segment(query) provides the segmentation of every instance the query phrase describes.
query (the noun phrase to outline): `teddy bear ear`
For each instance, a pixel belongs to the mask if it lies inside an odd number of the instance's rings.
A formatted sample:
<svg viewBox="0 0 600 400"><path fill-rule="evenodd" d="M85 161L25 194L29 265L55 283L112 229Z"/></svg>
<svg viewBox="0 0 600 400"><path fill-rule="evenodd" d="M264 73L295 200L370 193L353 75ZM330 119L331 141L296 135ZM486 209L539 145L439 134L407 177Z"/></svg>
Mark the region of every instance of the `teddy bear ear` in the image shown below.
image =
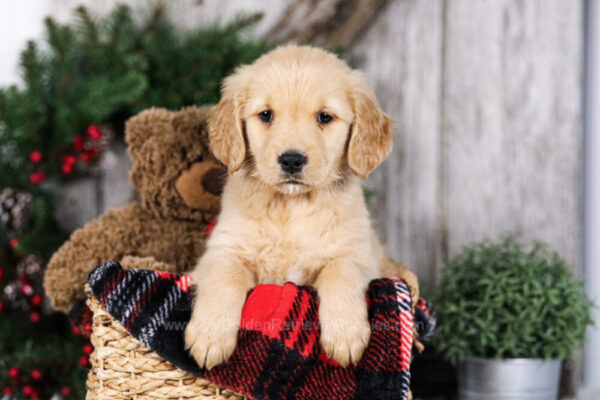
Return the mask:
<svg viewBox="0 0 600 400"><path fill-rule="evenodd" d="M207 106L199 107L191 106L189 107L185 107L175 113L172 119L173 128L177 131L197 131L204 136L209 134L206 128L207 122L215 106Z"/></svg>
<svg viewBox="0 0 600 400"><path fill-rule="evenodd" d="M135 116L131 117L126 123L125 130L125 138L129 151L134 151L140 148L150 138L154 136L158 133L163 132L167 125L170 125L172 117L172 112L162 108L151 108L141 112Z"/></svg>
<svg viewBox="0 0 600 400"><path fill-rule="evenodd" d="M214 109L214 106L210 106L196 107L192 106L190 107L186 107L175 113L172 119L172 124L174 131L184 135L190 136L189 140L195 141L199 140L206 149L209 148L208 125L208 121Z"/></svg>
<svg viewBox="0 0 600 400"><path fill-rule="evenodd" d="M164 136L172 136L173 129L171 123L173 112L160 108L152 108L142 112L126 121L125 134L125 139L127 143L127 153L132 163L132 167L129 173L130 183L143 195L154 189L157 184L161 181L157 174L163 164L157 154L162 154L153 149L158 148L157 141L164 148L168 148L164 144Z"/></svg>

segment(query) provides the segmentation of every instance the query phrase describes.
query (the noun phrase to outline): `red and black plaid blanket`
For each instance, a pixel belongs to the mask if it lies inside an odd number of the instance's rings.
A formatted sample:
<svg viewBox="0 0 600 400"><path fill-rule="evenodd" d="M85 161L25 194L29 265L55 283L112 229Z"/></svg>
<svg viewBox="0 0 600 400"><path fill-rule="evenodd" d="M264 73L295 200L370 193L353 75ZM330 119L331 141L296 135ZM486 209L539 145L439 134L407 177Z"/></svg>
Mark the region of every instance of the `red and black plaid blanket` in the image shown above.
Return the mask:
<svg viewBox="0 0 600 400"><path fill-rule="evenodd" d="M367 296L372 333L368 347L358 365L345 368L325 356L319 345L318 298L313 288L297 286L290 283L283 285L259 285L249 293L243 311L236 350L228 361L210 370L200 369L184 348L183 333L191 314L190 289L190 277L148 270L124 270L118 262L110 261L98 267L90 274L89 283L92 293L113 317L117 320L139 341L178 367L227 388L255 399L407 399L410 377L409 368L413 335L413 320L410 291L406 283L399 279L378 279L371 282Z"/></svg>

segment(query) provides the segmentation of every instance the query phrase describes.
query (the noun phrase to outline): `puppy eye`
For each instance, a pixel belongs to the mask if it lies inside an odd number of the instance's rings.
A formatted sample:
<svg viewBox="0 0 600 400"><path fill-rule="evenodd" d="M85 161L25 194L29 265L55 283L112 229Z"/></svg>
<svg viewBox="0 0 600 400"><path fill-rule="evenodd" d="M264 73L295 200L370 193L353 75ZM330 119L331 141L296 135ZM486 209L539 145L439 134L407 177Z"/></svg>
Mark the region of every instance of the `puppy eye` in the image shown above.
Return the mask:
<svg viewBox="0 0 600 400"><path fill-rule="evenodd" d="M273 119L273 115L272 111L268 110L266 110L258 114L259 119L263 120L262 121L267 123L272 122Z"/></svg>
<svg viewBox="0 0 600 400"><path fill-rule="evenodd" d="M322 124L326 124L332 121L333 119L333 117L327 113L326 112L322 112L318 114L317 119L318 123Z"/></svg>

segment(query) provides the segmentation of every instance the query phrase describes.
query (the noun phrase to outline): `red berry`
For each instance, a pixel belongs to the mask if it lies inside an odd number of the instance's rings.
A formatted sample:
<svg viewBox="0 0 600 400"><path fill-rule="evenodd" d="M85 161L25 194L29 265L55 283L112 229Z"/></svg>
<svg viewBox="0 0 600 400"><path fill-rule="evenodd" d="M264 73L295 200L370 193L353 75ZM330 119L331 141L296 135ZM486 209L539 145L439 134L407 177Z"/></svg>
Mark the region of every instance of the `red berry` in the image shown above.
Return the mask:
<svg viewBox="0 0 600 400"><path fill-rule="evenodd" d="M82 367L86 367L89 366L89 360L88 356L81 356L79 359L79 363Z"/></svg>
<svg viewBox="0 0 600 400"><path fill-rule="evenodd" d="M90 323L86 323L84 326L84 330L90 332L92 331L92 325Z"/></svg>
<svg viewBox="0 0 600 400"><path fill-rule="evenodd" d="M30 154L30 161L35 164L39 163L41 162L43 157L41 152L36 150L37 151L32 151Z"/></svg>
<svg viewBox="0 0 600 400"><path fill-rule="evenodd" d="M74 335L79 335L79 331L76 326L71 326L71 333Z"/></svg>
<svg viewBox="0 0 600 400"><path fill-rule="evenodd" d="M35 171L30 174L30 182L33 184L39 184L43 182L46 178L46 174L42 171Z"/></svg>
<svg viewBox="0 0 600 400"><path fill-rule="evenodd" d="M88 151L81 153L80 157L82 161L87 163L91 161L93 158L97 156L98 152L97 148L93 147L88 150Z"/></svg>
<svg viewBox="0 0 600 400"><path fill-rule="evenodd" d="M31 398L34 399L39 399L40 395L39 391L38 391L34 389L33 389L30 395Z"/></svg>
<svg viewBox="0 0 600 400"><path fill-rule="evenodd" d="M0 312L2 312L4 308L4 303L0 301Z"/></svg>
<svg viewBox="0 0 600 400"><path fill-rule="evenodd" d="M69 387L65 386L61 388L60 392L63 397L70 397L71 393L71 391Z"/></svg>
<svg viewBox="0 0 600 400"><path fill-rule="evenodd" d="M9 370L9 375L12 379L16 379L19 377L20 371L17 367L11 367Z"/></svg>
<svg viewBox="0 0 600 400"><path fill-rule="evenodd" d="M19 275L18 274L16 280L24 284L25 283L27 282L27 278L26 275L22 274Z"/></svg>
<svg viewBox="0 0 600 400"><path fill-rule="evenodd" d="M32 386L28 385L25 385L22 390L24 395L29 396L33 393L33 389Z"/></svg>
<svg viewBox="0 0 600 400"><path fill-rule="evenodd" d="M63 163L61 168L64 175L70 175L73 171L73 165L71 164Z"/></svg>
<svg viewBox="0 0 600 400"><path fill-rule="evenodd" d="M73 145L76 151L80 152L83 151L84 147L84 143L83 138L81 135L77 135L73 140Z"/></svg>
<svg viewBox="0 0 600 400"><path fill-rule="evenodd" d="M62 156L62 160L63 164L73 165L75 164L77 160L75 156L71 154L66 154Z"/></svg>
<svg viewBox="0 0 600 400"><path fill-rule="evenodd" d="M39 294L36 294L32 296L31 301L31 305L34 306L39 306L42 304L43 300L43 296Z"/></svg>
<svg viewBox="0 0 600 400"><path fill-rule="evenodd" d="M86 343L83 347L83 353L86 355L90 355L92 353L94 348L92 344L88 343Z"/></svg>
<svg viewBox="0 0 600 400"><path fill-rule="evenodd" d="M28 297L32 295L34 291L34 290L31 284L28 283L24 283L21 288L21 292L23 295Z"/></svg>
<svg viewBox="0 0 600 400"><path fill-rule="evenodd" d="M40 321L41 317L41 315L37 312L32 312L30 315L30 322L32 323L36 323Z"/></svg>
<svg viewBox="0 0 600 400"><path fill-rule="evenodd" d="M15 237L16 238L12 238L9 243L12 248L16 248L19 244L19 239Z"/></svg>
<svg viewBox="0 0 600 400"><path fill-rule="evenodd" d="M4 389L4 393L9 396L13 394L13 392L14 392L12 387L8 386L7 385Z"/></svg>
<svg viewBox="0 0 600 400"><path fill-rule="evenodd" d="M31 377L32 379L37 381L42 379L42 371L38 369L34 369L31 373Z"/></svg>
<svg viewBox="0 0 600 400"><path fill-rule="evenodd" d="M102 135L102 134L98 126L96 125L90 125L89 127L88 125L87 132L88 136L93 140L99 140Z"/></svg>
<svg viewBox="0 0 600 400"><path fill-rule="evenodd" d="M0 281L2 280L4 272L4 268L0 267Z"/></svg>

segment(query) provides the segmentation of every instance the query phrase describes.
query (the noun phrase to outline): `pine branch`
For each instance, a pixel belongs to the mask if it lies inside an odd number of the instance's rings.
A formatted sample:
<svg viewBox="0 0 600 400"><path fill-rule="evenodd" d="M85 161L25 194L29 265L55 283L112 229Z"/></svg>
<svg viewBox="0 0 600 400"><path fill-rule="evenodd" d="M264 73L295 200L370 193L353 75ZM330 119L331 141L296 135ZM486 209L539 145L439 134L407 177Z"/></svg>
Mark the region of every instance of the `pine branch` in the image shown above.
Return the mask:
<svg viewBox="0 0 600 400"><path fill-rule="evenodd" d="M108 17L107 26L109 41L108 39L109 46L117 46L121 48L127 48L131 46L135 37L136 26L132 16L131 8L125 4L121 4L114 9Z"/></svg>
<svg viewBox="0 0 600 400"><path fill-rule="evenodd" d="M73 43L73 34L71 30L68 26L62 26L56 23L57 22L53 19L49 17L44 20L46 29L47 39L50 46L50 54L53 55L54 60L58 63L65 62L69 50Z"/></svg>
<svg viewBox="0 0 600 400"><path fill-rule="evenodd" d="M153 9L152 12L146 22L144 27L141 29L140 33L142 36L147 33L152 31L165 22L165 10L164 5L159 1Z"/></svg>
<svg viewBox="0 0 600 400"><path fill-rule="evenodd" d="M99 31L97 24L94 20L85 6L80 6L75 9L74 13L75 17L75 21L74 25L80 32L84 42L90 45L95 48L99 46L100 42L100 38Z"/></svg>
<svg viewBox="0 0 600 400"><path fill-rule="evenodd" d="M238 34L243 32L255 26L264 16L264 13L258 12L257 13L247 14L239 14L229 23L225 26L224 31L225 34Z"/></svg>
<svg viewBox="0 0 600 400"><path fill-rule="evenodd" d="M20 65L24 82L28 85L36 87L40 86L41 72L38 48L35 42L31 40L27 42L25 50L20 54Z"/></svg>

